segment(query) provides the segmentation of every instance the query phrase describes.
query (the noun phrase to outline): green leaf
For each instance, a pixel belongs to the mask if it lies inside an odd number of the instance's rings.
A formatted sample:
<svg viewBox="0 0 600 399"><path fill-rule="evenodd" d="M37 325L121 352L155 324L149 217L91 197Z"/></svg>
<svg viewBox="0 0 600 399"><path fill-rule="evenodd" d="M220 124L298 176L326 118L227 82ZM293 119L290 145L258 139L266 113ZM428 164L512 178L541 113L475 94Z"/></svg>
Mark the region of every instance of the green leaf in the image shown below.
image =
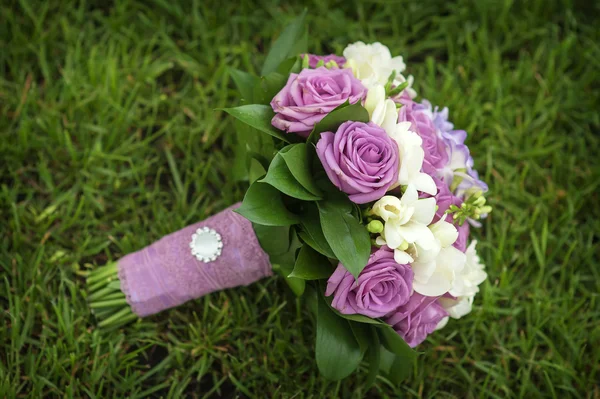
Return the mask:
<svg viewBox="0 0 600 399"><path fill-rule="evenodd" d="M322 196L322 193L315 183L311 171L309 155L307 151L307 145L304 143L299 143L284 147L279 153L284 160L290 171L294 177L303 187L316 196Z"/></svg>
<svg viewBox="0 0 600 399"><path fill-rule="evenodd" d="M389 351L384 346L380 346L379 368L393 384L398 385L403 381L409 377L412 367L406 367L405 361L400 357Z"/></svg>
<svg viewBox="0 0 600 399"><path fill-rule="evenodd" d="M292 272L289 276L309 280L325 279L331 276L332 272L333 272L332 267L327 258L317 252L308 245L305 245L301 247Z"/></svg>
<svg viewBox="0 0 600 399"><path fill-rule="evenodd" d="M234 149L235 156L233 162L234 176L239 176L241 181L248 179L248 170L250 166L250 159L254 158L263 164L266 172L274 153L274 145L272 137L263 134L258 130L235 118L234 123L236 138L236 143Z"/></svg>
<svg viewBox="0 0 600 399"><path fill-rule="evenodd" d="M385 349L396 356L390 369L389 370L390 378L393 378L395 383L402 380L409 376L415 360L416 354L393 328L387 324L376 327L382 344Z"/></svg>
<svg viewBox="0 0 600 399"><path fill-rule="evenodd" d="M271 263L273 264L273 270L282 276L295 295L300 296L304 293L306 286L305 280L298 278L289 276L292 271L293 270L296 258L296 253L302 244L298 239L294 229L290 229L288 237L289 237L289 248L284 252L280 252L271 244L262 248L269 254ZM272 236L270 237L263 237L261 243L266 239L278 240ZM270 233L274 234L277 232L273 231ZM279 249L280 250L282 246L280 244ZM285 232L281 232L281 234L285 234Z"/></svg>
<svg viewBox="0 0 600 399"><path fill-rule="evenodd" d="M240 207L235 211L254 223L271 226L285 226L300 223L299 217L288 210L283 203L280 192L270 185L258 182L254 182L249 188Z"/></svg>
<svg viewBox="0 0 600 399"><path fill-rule="evenodd" d="M351 314L349 315L340 313L340 316L348 320L360 323L376 325L380 325L385 324L384 322L378 319L374 319L363 315L357 314Z"/></svg>
<svg viewBox="0 0 600 399"><path fill-rule="evenodd" d="M288 76L292 73L299 73L301 69L302 64L302 60L297 54L296 56L290 57L282 62L277 68L277 72L283 75Z"/></svg>
<svg viewBox="0 0 600 399"><path fill-rule="evenodd" d="M352 215L352 205L346 198L345 201L328 199L324 201L319 201L318 205L322 229L325 237L336 257L349 272L356 278L367 264L369 258L371 247L371 243L369 234L365 227L361 224L357 218Z"/></svg>
<svg viewBox="0 0 600 399"><path fill-rule="evenodd" d="M251 185L253 183L260 178L265 175L266 172L260 161L254 158L250 158L250 163L248 171L248 178Z"/></svg>
<svg viewBox="0 0 600 399"><path fill-rule="evenodd" d="M259 153L249 150L248 152L248 156L253 159L257 161L262 167L264 171L265 169L265 174L269 166L271 161L263 155Z"/></svg>
<svg viewBox="0 0 600 399"><path fill-rule="evenodd" d="M261 104L251 104L247 105L243 105L238 107L219 109L224 111L248 125L262 132L266 133L287 143L290 143L290 137L288 137L282 132L278 130L271 125L271 121L274 115L272 108L270 106Z"/></svg>
<svg viewBox="0 0 600 399"><path fill-rule="evenodd" d="M266 76L260 78L256 84L253 90L253 102L258 104L262 104L269 105L272 100L279 91L285 86L288 77L276 72L272 72Z"/></svg>
<svg viewBox="0 0 600 399"><path fill-rule="evenodd" d="M309 143L316 143L319 139L322 132L330 131L335 133L338 127L343 123L349 121L369 122L370 118L368 112L360 103L360 101L354 104L350 104L347 100L345 103L337 107L326 116L318 123L314 127L307 141Z"/></svg>
<svg viewBox="0 0 600 399"><path fill-rule="evenodd" d="M364 355L369 347L370 343L371 330L376 327L365 324L349 321L350 326L355 337L361 349L361 351Z"/></svg>
<svg viewBox="0 0 600 399"><path fill-rule="evenodd" d="M371 329L370 332L369 347L366 354L365 359L369 365L369 372L367 378L365 382L365 388L368 389L373 385L379 372L380 367L380 363L381 347L379 337L375 329Z"/></svg>
<svg viewBox="0 0 600 399"><path fill-rule="evenodd" d="M229 73L239 90L242 97L246 102L251 103L253 100L253 92L254 88L258 82L258 78L252 74L233 68L229 68Z"/></svg>
<svg viewBox="0 0 600 399"><path fill-rule="evenodd" d="M294 19L284 30L277 40L273 44L267 56L262 69L261 75L265 76L269 73L275 71L280 64L288 57L298 55L294 52L299 50L298 46L303 44L302 41L305 36L305 26L306 10L304 10L301 15Z"/></svg>
<svg viewBox="0 0 600 399"><path fill-rule="evenodd" d="M330 308L321 295L319 295L317 317L316 350L316 360L319 370L324 377L331 380L339 380L345 378L357 368L363 357L359 344L353 334L348 321L337 316Z"/></svg>
<svg viewBox="0 0 600 399"><path fill-rule="evenodd" d="M272 161L265 177L260 181L272 186L286 195L299 199L307 201L315 201L323 198L313 194L306 189L296 180L286 164L282 156L278 153Z"/></svg>
<svg viewBox="0 0 600 399"><path fill-rule="evenodd" d="M378 330L382 343L388 350L397 355L400 356L413 359L417 353L412 349L411 349L401 336L389 325L381 325Z"/></svg>
<svg viewBox="0 0 600 399"><path fill-rule="evenodd" d="M268 226L256 224L253 224L253 228L262 249L269 255L271 263L282 263L281 257L288 253L290 246L290 226Z"/></svg>
<svg viewBox="0 0 600 399"><path fill-rule="evenodd" d="M291 268L284 266L285 265L274 264L272 269L283 277L286 283L292 291L296 296L302 296L305 290L306 286L306 281L303 279L289 276L290 272L291 272Z"/></svg>
<svg viewBox="0 0 600 399"><path fill-rule="evenodd" d="M336 258L336 257L324 236L322 229L318 210L316 206L311 204L304 204L304 210L301 217L302 232L300 233L300 237L315 250L329 258Z"/></svg>

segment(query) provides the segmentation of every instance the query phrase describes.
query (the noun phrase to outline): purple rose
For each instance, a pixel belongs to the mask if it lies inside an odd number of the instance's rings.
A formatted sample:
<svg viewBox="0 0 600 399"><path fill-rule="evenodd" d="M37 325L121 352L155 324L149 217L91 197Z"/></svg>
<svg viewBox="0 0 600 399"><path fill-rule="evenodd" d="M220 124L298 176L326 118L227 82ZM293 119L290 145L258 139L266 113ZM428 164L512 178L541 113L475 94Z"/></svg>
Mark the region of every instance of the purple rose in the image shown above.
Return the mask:
<svg viewBox="0 0 600 399"><path fill-rule="evenodd" d="M438 297L430 297L424 296L415 292L407 303L399 308L395 313L386 319L386 322L391 325L394 329L407 343L412 349L425 340L427 336L435 330L438 324L444 317L449 315L437 301Z"/></svg>
<svg viewBox="0 0 600 399"><path fill-rule="evenodd" d="M340 263L328 281L325 296L334 295L332 306L343 314L361 314L373 318L382 317L394 311L400 306L405 304L408 300L412 291L413 271L409 265L401 265L395 262L393 252L386 248L381 248L371 255L367 265L360 274L357 281Z"/></svg>
<svg viewBox="0 0 600 399"><path fill-rule="evenodd" d="M308 55L309 59L309 64L310 68L316 68L317 63L321 60L326 64L330 61L336 62L339 68L343 67L346 61L344 57L333 54L322 56L323 55L308 54L303 54L302 57Z"/></svg>
<svg viewBox="0 0 600 399"><path fill-rule="evenodd" d="M439 170L445 168L449 161L448 146L442 137L440 132L435 125L430 114L424 107L417 103L406 97L401 97L399 102L403 104L399 111L399 121L406 121L411 122L411 129L419 135L423 141L422 145L425 155L423 165L423 171L428 174L435 176Z"/></svg>
<svg viewBox="0 0 600 399"><path fill-rule="evenodd" d="M349 194L349 199L356 203L361 204L377 200L384 196L387 190L398 181L399 165L399 152L397 144L389 137L383 128L371 122L368 123L349 121L340 125L336 133L328 132L323 132L316 146L317 154L331 182L342 191Z"/></svg>
<svg viewBox="0 0 600 399"><path fill-rule="evenodd" d="M324 67L314 69L304 69L298 74L291 74L284 88L271 100L271 106L276 114L271 121L273 126L288 133L295 133L306 138L312 130L315 124L322 120L331 111L348 100L352 104L360 101L366 96L366 89L359 80L355 78L350 69L328 69Z"/></svg>

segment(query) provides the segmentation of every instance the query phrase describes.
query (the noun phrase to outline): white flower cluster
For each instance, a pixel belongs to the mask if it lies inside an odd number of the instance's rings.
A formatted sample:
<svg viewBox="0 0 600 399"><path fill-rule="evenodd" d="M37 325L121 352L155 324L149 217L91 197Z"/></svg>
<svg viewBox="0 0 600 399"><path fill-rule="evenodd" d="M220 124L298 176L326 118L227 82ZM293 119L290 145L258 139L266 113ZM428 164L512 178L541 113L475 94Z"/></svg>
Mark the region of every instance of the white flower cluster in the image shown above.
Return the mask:
<svg viewBox="0 0 600 399"><path fill-rule="evenodd" d="M417 95L412 88L412 76L405 78L402 74L406 67L401 56L392 57L388 48L380 43L367 44L358 42L347 46L343 53L346 60L345 67L352 69L353 73L369 89L364 105L369 113L371 121L382 127L399 146L399 172L398 183L391 188L404 187L404 192L401 197L386 195L374 204L371 213L384 221L384 229L375 241L379 245L385 245L394 250L394 259L400 264L410 264L414 273L413 290L421 295L434 297L441 296L439 301L453 318L459 318L470 312L474 296L479 290L479 286L487 276L475 250L476 241L472 242L465 254L453 246L459 235L455 226L442 218L433 224L437 206L434 197L419 199L419 191L433 196L437 194L436 184L431 176L421 171L425 155L422 146L422 138L411 129L411 122L399 122L397 103L386 95L386 88L390 75L394 76L391 87L410 82L405 91L411 99ZM440 322L439 329L446 323L447 318Z"/></svg>

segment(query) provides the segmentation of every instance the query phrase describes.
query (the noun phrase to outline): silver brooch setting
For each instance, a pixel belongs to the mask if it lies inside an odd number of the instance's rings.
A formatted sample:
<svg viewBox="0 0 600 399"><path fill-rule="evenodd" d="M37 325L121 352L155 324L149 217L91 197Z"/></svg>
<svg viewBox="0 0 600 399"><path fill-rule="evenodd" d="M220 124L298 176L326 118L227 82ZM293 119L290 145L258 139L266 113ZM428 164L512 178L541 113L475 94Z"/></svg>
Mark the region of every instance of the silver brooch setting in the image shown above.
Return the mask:
<svg viewBox="0 0 600 399"><path fill-rule="evenodd" d="M213 229L206 227L196 229L196 232L192 235L192 239L190 243L191 253L200 261L206 263L213 262L221 255L223 247L222 236Z"/></svg>

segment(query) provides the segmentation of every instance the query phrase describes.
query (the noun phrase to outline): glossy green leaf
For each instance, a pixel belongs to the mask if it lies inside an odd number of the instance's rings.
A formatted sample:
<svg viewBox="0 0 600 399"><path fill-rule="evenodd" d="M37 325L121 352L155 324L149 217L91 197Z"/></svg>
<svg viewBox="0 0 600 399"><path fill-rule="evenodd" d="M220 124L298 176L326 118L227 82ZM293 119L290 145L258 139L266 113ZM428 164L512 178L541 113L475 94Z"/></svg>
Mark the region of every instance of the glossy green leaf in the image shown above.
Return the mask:
<svg viewBox="0 0 600 399"><path fill-rule="evenodd" d="M238 107L221 109L236 118L248 125L262 132L266 133L287 143L290 143L290 137L288 137L282 132L278 130L271 125L271 121L274 115L272 108L270 106L262 104L251 104L247 105L243 105Z"/></svg>
<svg viewBox="0 0 600 399"><path fill-rule="evenodd" d="M397 357L393 360L393 364L389 372L395 381L400 381L406 378L410 373L412 369L416 355L416 352L408 346L408 345L392 327L388 325L377 326L377 330L381 342L385 349Z"/></svg>
<svg viewBox="0 0 600 399"><path fill-rule="evenodd" d="M366 389L370 388L374 383L379 373L380 367L380 363L381 347L379 337L377 332L375 329L371 329L370 332L369 347L365 356L365 360L369 363L369 370L367 378L365 384Z"/></svg>
<svg viewBox="0 0 600 399"><path fill-rule="evenodd" d="M283 203L280 192L273 187L267 184L259 182L255 182L249 188L240 207L235 211L254 223L270 226L285 226L300 223L299 217L288 210Z"/></svg>
<svg viewBox="0 0 600 399"><path fill-rule="evenodd" d="M273 247L273 243L262 248L269 254L271 263L273 264L273 270L282 276L292 291L296 296L300 296L304 293L306 286L305 280L295 277L291 277L289 276L293 269L296 259L296 252L302 245L297 236L293 227L289 232L289 245L287 250L283 252L279 252L283 246L279 246L279 249ZM261 246L265 239L269 239L277 240L277 238L271 236L270 238L267 235L261 242ZM276 231L271 231L271 234L276 234ZM281 234L285 234L285 232L281 232Z"/></svg>
<svg viewBox="0 0 600 399"><path fill-rule="evenodd" d="M303 279L289 276L292 269L284 265L274 264L273 266L273 270L282 276L289 287L296 296L302 296L305 290L306 286L306 281Z"/></svg>
<svg viewBox="0 0 600 399"><path fill-rule="evenodd" d="M302 51L301 47L306 44L302 43L305 37L305 26L306 10L304 10L301 15L294 19L283 31L277 40L273 44L265 60L261 74L264 76L271 72L274 72L283 61L288 58L298 54L294 52Z"/></svg>
<svg viewBox="0 0 600 399"><path fill-rule="evenodd" d="M317 317L316 350L316 360L319 371L326 378L332 380L339 380L344 378L351 374L359 365L363 357L360 346L353 334L348 321L337 316L330 308L330 307L319 294Z"/></svg>
<svg viewBox="0 0 600 399"><path fill-rule="evenodd" d="M369 348L371 335L371 330L376 327L366 324L349 321L349 324L356 339L359 344L362 354L366 353L367 349Z"/></svg>
<svg viewBox="0 0 600 399"><path fill-rule="evenodd" d="M298 73L301 71L302 59L297 55L288 58L281 63L277 68L277 72L287 77L292 73ZM297 54L301 53L299 51Z"/></svg>
<svg viewBox="0 0 600 399"><path fill-rule="evenodd" d="M307 141L310 143L316 143L319 139L321 133L329 131L335 133L338 127L343 123L349 121L369 122L370 118L367 110L358 102L354 104L350 104L347 100L345 103L337 107L318 123L314 127Z"/></svg>
<svg viewBox="0 0 600 399"><path fill-rule="evenodd" d="M402 338L391 326L387 325L381 325L378 330L381 340L382 344L390 351L395 354L402 357L412 359L416 356L416 352L408 346L408 344Z"/></svg>
<svg viewBox="0 0 600 399"><path fill-rule="evenodd" d="M253 224L253 228L262 249L269 255L271 263L281 263L281 256L285 255L289 250L291 241L290 232L291 226L268 226L256 224Z"/></svg>
<svg viewBox="0 0 600 399"><path fill-rule="evenodd" d="M298 182L292 174L282 156L278 153L272 161L265 177L260 181L272 186L283 193L291 197L307 201L315 201L322 198L311 193Z"/></svg>
<svg viewBox="0 0 600 399"><path fill-rule="evenodd" d="M307 145L304 143L298 143L284 147L279 153L284 160L290 171L296 180L311 193L317 196L322 196L322 192L316 184L312 176L309 155L307 151Z"/></svg>
<svg viewBox="0 0 600 399"><path fill-rule="evenodd" d="M336 258L336 257L324 236L322 229L318 210L316 206L311 204L305 204L301 219L302 232L301 232L300 237L315 250L329 258Z"/></svg>
<svg viewBox="0 0 600 399"><path fill-rule="evenodd" d="M410 376L412 368L414 365L412 360L408 366L407 365L405 359L387 350L384 346L380 345L379 369L393 384L398 385L408 378Z"/></svg>
<svg viewBox="0 0 600 399"><path fill-rule="evenodd" d="M265 175L266 171L262 165L258 160L254 158L250 158L249 164L250 163L248 171L248 178L251 185L253 183L260 178Z"/></svg>
<svg viewBox="0 0 600 399"><path fill-rule="evenodd" d="M258 82L258 78L250 73L246 72L233 68L229 68L229 73L236 85L243 99L248 103L253 102L253 91Z"/></svg>
<svg viewBox="0 0 600 399"><path fill-rule="evenodd" d="M357 314L352 314L348 315L340 313L340 316L348 320L360 323L376 325L386 324L384 322L378 319L374 319L363 315Z"/></svg>
<svg viewBox="0 0 600 399"><path fill-rule="evenodd" d="M285 85L288 77L276 72L272 72L265 76L259 78L253 90L253 103L269 105L272 100Z"/></svg>
<svg viewBox="0 0 600 399"><path fill-rule="evenodd" d="M336 257L349 272L356 278L367 264L371 248L371 241L367 230L352 213L352 205L344 201L327 199L327 200L318 202L321 225L326 239Z"/></svg>
<svg viewBox="0 0 600 399"><path fill-rule="evenodd" d="M301 246L301 248L295 263L294 268L290 276L309 280L325 279L330 277L333 272L331 264L327 258L317 252L308 245Z"/></svg>

